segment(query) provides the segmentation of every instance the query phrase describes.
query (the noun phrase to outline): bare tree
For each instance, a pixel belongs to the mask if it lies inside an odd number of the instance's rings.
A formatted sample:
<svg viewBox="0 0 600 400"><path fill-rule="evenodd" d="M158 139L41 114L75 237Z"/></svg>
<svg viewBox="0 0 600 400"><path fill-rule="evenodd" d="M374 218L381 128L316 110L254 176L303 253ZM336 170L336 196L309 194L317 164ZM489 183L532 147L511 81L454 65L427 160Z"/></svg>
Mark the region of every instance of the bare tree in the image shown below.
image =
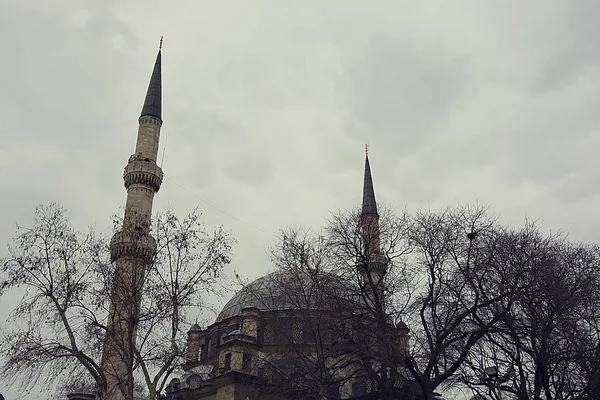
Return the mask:
<svg viewBox="0 0 600 400"><path fill-rule="evenodd" d="M500 319L510 308L512 294L516 289L516 284L509 275L503 273L504 266L499 256L506 244L495 220L487 216L485 207L476 206L433 212L417 213L413 219L410 240L413 245L412 261L420 268L422 279L408 313L413 340L413 346L407 367L419 384L425 399L432 399L435 390L449 384L473 348L485 334L495 329Z"/></svg>
<svg viewBox="0 0 600 400"><path fill-rule="evenodd" d="M3 370L13 381L18 378L30 385L55 383L57 379L67 383L83 371L91 378L100 398L106 389L107 373L100 365L100 350L104 341L113 339L106 321L113 297L109 289L115 289L116 282L105 238L91 231L85 235L71 228L63 208L54 204L47 207L37 207L33 226L29 229L20 227L6 257L2 259L2 278L1 295L9 292L23 295L10 317L14 324L5 330L2 351L6 358ZM202 307L202 296L211 291L223 268L229 263L232 241L231 237L221 229L209 234L201 224L198 213L193 212L180 221L171 211L157 218L154 227L157 240L157 251L150 268L146 270L141 284L139 320L131 321L136 330L137 338L133 344L132 369L139 372L152 399L156 399L185 349L185 328L190 324L188 311L192 307Z"/></svg>
<svg viewBox="0 0 600 400"><path fill-rule="evenodd" d="M274 258L279 267L296 276L306 270L331 274L344 283L344 291L331 292L330 285L321 288L331 296L338 296L338 302L345 305L348 312L345 316L351 335L348 345L351 351L353 381L359 386L364 383L366 393L377 393L378 398L391 399L416 395L426 399L433 399L436 391L450 385L472 349L484 335L494 330L503 316L509 311L518 284L511 275L501 273L505 267L500 256L502 247L509 244L493 218L488 217L484 206L423 213L396 215L392 212L383 212L379 218L365 221L365 216L357 212L342 212L331 217L317 248L315 239L306 241L295 234L285 234ZM319 254L318 263L309 254Z"/></svg>
<svg viewBox="0 0 600 400"><path fill-rule="evenodd" d="M286 369L279 368L288 383L303 378L297 385L306 390L307 398L327 399L342 391L347 395L376 395L380 398L393 399L406 387L398 369L405 363L409 332L402 320L402 311L409 305L412 278L408 267L401 259L409 250L407 238L407 220L405 215L397 216L387 210L377 227L377 234L372 234L372 224L367 227L359 212L334 214L320 236L297 230L283 231L279 245L274 248L273 260L285 278L279 282L276 292L286 294L286 301L298 303L291 308L302 310L292 314L287 331L283 325L280 330L288 335L285 339L287 351L282 355L282 359L301 359ZM302 341L295 340L294 323L302 327Z"/></svg>
<svg viewBox="0 0 600 400"><path fill-rule="evenodd" d="M377 393L380 399L397 399L401 392L412 391L405 372L408 343L408 329L404 321L407 308L411 303L418 277L414 268L405 261L413 249L409 240L410 218L406 213L398 213L381 207L377 220L364 215L357 210L350 212L340 212L330 217L325 229L327 249L330 260L330 272L334 273L347 283L342 300L352 309L352 321L350 325L352 336L351 344L358 360L357 379L358 392Z"/></svg>
<svg viewBox="0 0 600 400"><path fill-rule="evenodd" d="M200 219L200 215L195 210L180 220L171 210L155 218L155 234L157 238L157 257L145 283L142 310L140 317L139 338L136 348L137 361L149 392L149 400L155 400L168 382L168 378L177 366L185 351L187 329L193 322L190 318L190 310L196 308L196 316L205 301L207 293L218 294L223 268L229 263L233 241L229 234L220 228L209 234L205 229Z"/></svg>
<svg viewBox="0 0 600 400"><path fill-rule="evenodd" d="M96 315L101 315L105 297L97 297L103 290L103 280L97 279L99 271L108 268L110 263L105 239L91 231L85 235L77 232L69 225L64 209L54 203L48 207L37 207L33 225L29 228L20 227L6 258L2 259L2 283L0 295L10 290L14 295L21 295L21 300L10 316L11 324L4 334L2 350L6 360L2 371L13 378L19 376L26 385L33 385L43 378L47 384L59 377L67 380L74 370L84 369L98 387L105 387L105 377L99 365L99 352L102 336L97 334Z"/></svg>
<svg viewBox="0 0 600 400"><path fill-rule="evenodd" d="M563 235L543 236L535 224L529 223L522 230L505 233L511 242L509 257L505 257L506 273L517 277L522 283L509 312L504 314L497 330L489 333L471 355L466 365L465 376L472 376L466 380L471 386L484 386L489 383L486 379L480 381L476 376L484 375L484 368L490 366L513 372L504 377L501 387L489 388L489 396L500 396L501 389L505 397L511 396L519 400L540 399L591 399L598 395L597 374L591 372L597 365L600 342L600 260L597 246L569 243Z"/></svg>
<svg viewBox="0 0 600 400"><path fill-rule="evenodd" d="M268 287L270 292L268 296L255 296L259 298L275 299L274 303L263 303L261 308L278 312L265 322L266 329L278 332L269 339L282 345L276 356L270 355L261 360L263 365L271 370L271 381L280 384L282 390L288 398L303 399L324 399L333 398L346 383L354 377L354 366L358 361L353 350L348 347L347 325L352 319L352 310L348 303L342 301L346 289L339 277L328 272L327 264L329 260L325 256L323 238L313 235L309 232L291 229L282 233L280 243L272 252L273 262L280 267L279 272L272 274Z"/></svg>
<svg viewBox="0 0 600 400"><path fill-rule="evenodd" d="M320 234L294 229L284 231L271 256L278 271L245 290L255 290L262 335L257 333L259 366L266 369L263 377L277 387L277 394L292 399L334 399L339 395L383 399L434 399L438 393L467 386L498 400L504 394L520 400L541 399L588 400L597 397L599 356L599 252L596 246L572 245L559 236L543 236L530 224L519 230L506 229L490 216L485 207L475 206L411 214L342 212L332 216ZM478 378L490 365L497 368L482 382ZM245 295L242 306L252 308Z"/></svg>

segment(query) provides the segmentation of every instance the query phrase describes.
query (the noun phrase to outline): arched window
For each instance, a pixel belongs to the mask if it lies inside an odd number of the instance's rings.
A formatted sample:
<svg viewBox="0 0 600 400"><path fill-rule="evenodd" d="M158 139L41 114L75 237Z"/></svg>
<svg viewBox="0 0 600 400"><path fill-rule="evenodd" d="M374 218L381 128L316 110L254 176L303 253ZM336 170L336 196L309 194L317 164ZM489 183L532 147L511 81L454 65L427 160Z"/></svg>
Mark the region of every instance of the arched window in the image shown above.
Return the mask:
<svg viewBox="0 0 600 400"><path fill-rule="evenodd" d="M356 380L352 385L352 391L354 396L360 396L371 393L375 393L377 390L377 383L371 378L366 375L366 373L360 373Z"/></svg>
<svg viewBox="0 0 600 400"><path fill-rule="evenodd" d="M332 400L336 400L341 398L340 395L340 387L338 383L333 383L327 387L327 398Z"/></svg>
<svg viewBox="0 0 600 400"><path fill-rule="evenodd" d="M273 382L273 377L275 373L275 370L273 366L269 364L264 364L263 366L259 368L259 376L263 378L269 382Z"/></svg>
<svg viewBox="0 0 600 400"><path fill-rule="evenodd" d="M170 383L169 386L170 386L172 391L176 391L181 389L181 385L179 379L175 378L173 378Z"/></svg>
<svg viewBox="0 0 600 400"><path fill-rule="evenodd" d="M224 369L227 371L231 369L231 363L232 355L231 353L227 353L225 354L224 363Z"/></svg>
<svg viewBox="0 0 600 400"><path fill-rule="evenodd" d="M252 355L247 353L243 353L242 366L242 370L249 371L252 369Z"/></svg>
<svg viewBox="0 0 600 400"><path fill-rule="evenodd" d="M274 344L274 333L273 328L271 325L267 324L264 328L263 333L263 343L266 344Z"/></svg>
<svg viewBox="0 0 600 400"><path fill-rule="evenodd" d="M292 342L295 343L303 343L304 341L302 325L299 323L293 323L292 326Z"/></svg>
<svg viewBox="0 0 600 400"><path fill-rule="evenodd" d="M210 337L206 342L206 352L207 358L213 355L212 347L212 341Z"/></svg>
<svg viewBox="0 0 600 400"><path fill-rule="evenodd" d="M202 383L202 379L198 374L194 374L189 376L186 380L187 386L188 388L193 389L200 387Z"/></svg>
<svg viewBox="0 0 600 400"><path fill-rule="evenodd" d="M368 393L373 393L375 390L375 385L372 379L371 378L367 378L365 382L365 392Z"/></svg>

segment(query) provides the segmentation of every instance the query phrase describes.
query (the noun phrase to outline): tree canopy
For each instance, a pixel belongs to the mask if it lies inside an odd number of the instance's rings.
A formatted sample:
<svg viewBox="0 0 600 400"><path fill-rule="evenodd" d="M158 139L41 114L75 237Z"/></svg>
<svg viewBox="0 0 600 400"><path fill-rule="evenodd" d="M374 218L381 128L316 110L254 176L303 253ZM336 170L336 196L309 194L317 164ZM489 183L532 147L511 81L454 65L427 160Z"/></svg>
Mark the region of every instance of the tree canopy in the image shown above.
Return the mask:
<svg viewBox="0 0 600 400"><path fill-rule="evenodd" d="M355 335L345 359L344 370L367 375L377 389L379 398L399 398L398 387L406 383L424 399L433 399L439 391L467 390L474 394L519 399L591 399L599 392L597 374L600 350L600 254L596 245L572 243L563 235L545 235L535 223L528 222L521 228L505 227L482 206L410 213L381 212L377 236L366 235L359 210L333 214L319 235L297 229L283 231L279 245L273 249L273 261L290 276L312 277L312 286L318 286L346 308L338 315L349 320ZM322 274L339 276L347 290L332 290L332 285L322 283ZM319 377L336 377L329 364L321 363L326 370ZM491 366L500 372L490 377L484 374ZM384 270L383 280L375 275ZM372 268L373 260L377 260L377 268ZM314 376L316 366L311 366Z"/></svg>
<svg viewBox="0 0 600 400"><path fill-rule="evenodd" d="M18 227L16 236L8 248L8 255L0 260L2 276L0 296L10 292L21 297L10 317L10 324L4 327L1 348L5 361L1 371L10 380L24 382L25 387L40 383L54 387L62 385L68 390L101 390L106 384L106 376L100 363L102 345L108 334L107 319L111 303L110 291L116 288L107 237L92 230L80 233L71 226L65 210L57 204L36 208L32 227ZM181 219L169 211L154 218L153 232L157 245L156 254L144 277L140 318L136 321L137 337L135 345L135 372L150 399L156 399L185 352L185 332L192 322L190 318L202 308L207 295L218 288L218 280L230 260L233 238L220 227L209 233L202 224L199 213L194 211Z"/></svg>

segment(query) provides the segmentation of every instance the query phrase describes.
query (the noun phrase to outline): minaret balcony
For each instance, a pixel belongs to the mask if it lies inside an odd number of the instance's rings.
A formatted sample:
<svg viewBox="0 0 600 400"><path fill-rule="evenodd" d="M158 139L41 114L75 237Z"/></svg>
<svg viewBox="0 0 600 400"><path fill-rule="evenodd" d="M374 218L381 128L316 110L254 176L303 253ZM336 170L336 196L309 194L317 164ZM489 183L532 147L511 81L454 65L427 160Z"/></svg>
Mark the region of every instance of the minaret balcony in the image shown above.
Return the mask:
<svg viewBox="0 0 600 400"><path fill-rule="evenodd" d="M131 157L128 164L124 170L124 184L127 189L132 185L142 185L150 187L154 192L158 192L162 183L163 177L163 171L154 161L147 159L140 159Z"/></svg>
<svg viewBox="0 0 600 400"><path fill-rule="evenodd" d="M157 247L156 240L149 234L140 233L136 232L131 234L126 234L120 231L113 236L110 243L111 261L126 257L137 258L143 259L150 262L155 256Z"/></svg>

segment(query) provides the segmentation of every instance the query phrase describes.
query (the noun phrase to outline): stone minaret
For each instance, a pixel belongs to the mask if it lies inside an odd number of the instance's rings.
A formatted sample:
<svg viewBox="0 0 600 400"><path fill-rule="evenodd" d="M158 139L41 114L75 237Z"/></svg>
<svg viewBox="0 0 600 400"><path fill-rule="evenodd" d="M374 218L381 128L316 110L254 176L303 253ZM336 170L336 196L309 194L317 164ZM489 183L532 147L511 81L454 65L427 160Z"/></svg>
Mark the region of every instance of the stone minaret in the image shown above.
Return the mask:
<svg viewBox="0 0 600 400"><path fill-rule="evenodd" d="M102 366L106 379L106 388L98 391L102 400L130 400L133 395L133 386L132 369L134 362L134 349L137 327L139 320L142 289L147 268L153 261L156 251L156 241L150 234L150 227L153 199L161 186L163 175L161 168L156 164L162 120L161 115L161 49L159 49L140 118L135 151L124 170L124 185L127 191L126 204L122 229L114 235L110 244L111 258L115 266L107 331L103 349Z"/></svg>
<svg viewBox="0 0 600 400"><path fill-rule="evenodd" d="M365 158L365 166L363 190L362 210L360 220L363 245L363 251L361 263L365 269L364 274L367 285L376 287L381 294L383 290L383 285L382 280L385 273L386 264L384 255L381 250L380 237L379 216L374 192L373 183L368 155L368 151L366 151Z"/></svg>

